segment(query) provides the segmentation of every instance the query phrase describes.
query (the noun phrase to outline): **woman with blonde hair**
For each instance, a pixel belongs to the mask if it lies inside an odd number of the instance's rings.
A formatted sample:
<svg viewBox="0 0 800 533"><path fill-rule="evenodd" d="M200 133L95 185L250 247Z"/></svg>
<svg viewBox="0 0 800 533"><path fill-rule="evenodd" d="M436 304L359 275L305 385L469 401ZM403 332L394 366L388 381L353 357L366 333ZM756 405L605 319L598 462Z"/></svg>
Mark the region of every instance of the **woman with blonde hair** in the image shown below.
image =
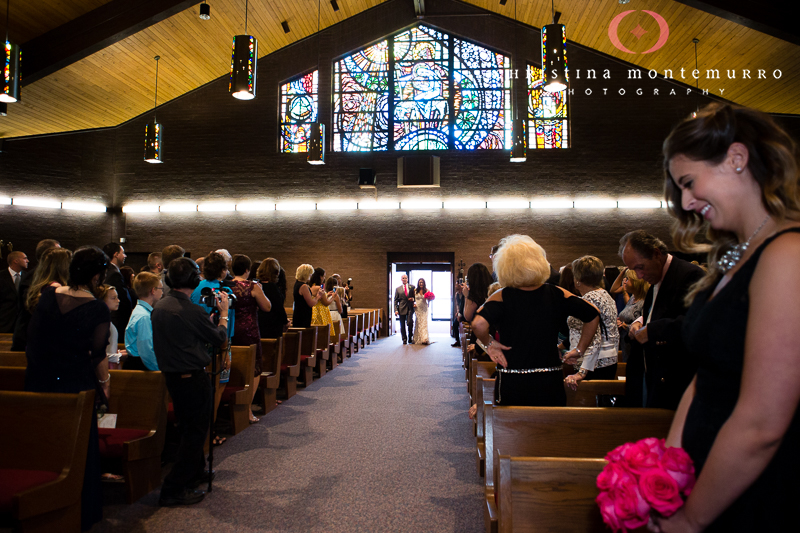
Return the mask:
<svg viewBox="0 0 800 533"><path fill-rule="evenodd" d="M698 479L684 506L668 519L656 519L654 527L663 532L728 531L791 531L796 527L800 466L800 363L800 182L795 141L768 116L755 110L714 103L677 125L664 142L665 193L671 215L676 218L672 239L681 251L698 251L697 234L703 229L710 244L708 271L686 298L692 302L683 322L683 335L688 350L699 362L697 373L683 395L667 439L667 446L682 446L693 460Z"/></svg>
<svg viewBox="0 0 800 533"><path fill-rule="evenodd" d="M311 327L312 317L312 309L325 293L319 290L316 294L311 294L311 289L307 283L314 272L314 267L309 264L301 264L296 271L296 280L293 291L293 306L292 327Z"/></svg>
<svg viewBox="0 0 800 533"><path fill-rule="evenodd" d="M39 264L36 269L27 294L26 308L31 314L35 309L41 296L43 290L48 287L57 288L68 284L69 274L69 267L72 257L72 252L64 248L51 248L44 253Z"/></svg>
<svg viewBox="0 0 800 533"><path fill-rule="evenodd" d="M577 347L566 354L566 362L574 364L591 343L599 323L599 312L594 306L559 287L545 283L551 273L543 248L528 236L512 235L503 239L498 250L493 257L493 265L502 289L492 294L478 311L471 325L489 358L497 364L498 375L494 401L500 405L566 406L566 399L562 375L562 361L557 347L559 329L569 316L575 316L585 322ZM489 332L492 326L499 332L499 341L493 340Z"/></svg>
<svg viewBox="0 0 800 533"><path fill-rule="evenodd" d="M642 316L644 301L646 295L649 289L650 284L637 276L634 270L624 268L612 287L612 294L614 286L617 286L620 280L619 286L625 297L626 303L625 307L619 312L617 320L617 326L620 333L620 348L622 352L622 361L627 363L631 348L630 342L626 337L632 323Z"/></svg>

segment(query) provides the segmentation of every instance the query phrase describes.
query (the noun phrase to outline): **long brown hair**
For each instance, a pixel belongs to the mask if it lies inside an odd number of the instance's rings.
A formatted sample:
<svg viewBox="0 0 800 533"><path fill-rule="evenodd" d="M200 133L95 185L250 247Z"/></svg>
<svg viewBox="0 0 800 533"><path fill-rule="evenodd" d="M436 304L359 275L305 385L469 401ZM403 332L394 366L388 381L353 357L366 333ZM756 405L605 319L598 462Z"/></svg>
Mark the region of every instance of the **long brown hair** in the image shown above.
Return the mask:
<svg viewBox="0 0 800 533"><path fill-rule="evenodd" d="M800 220L800 184L798 180L797 148L793 139L766 114L752 109L712 102L693 117L686 118L674 128L663 144L665 185L664 194L668 204L668 211L676 219L672 229L673 242L679 250L687 252L708 251L708 273L692 289L687 296L687 302L691 301L697 293L711 286L719 276L717 260L739 241L733 232L712 229L697 212L683 210L681 202L681 191L674 182L669 170L669 163L675 156L682 155L694 161L703 161L717 166L726 159L729 147L734 143L742 143L748 150L747 168L760 188L762 205L776 221ZM705 238L711 243L697 242L697 236L705 228Z"/></svg>
<svg viewBox="0 0 800 533"><path fill-rule="evenodd" d="M37 305L41 295L42 290L47 286L54 282L64 286L68 285L69 275L69 268L72 257L72 252L64 248L50 248L42 256L39 264L36 268L33 277L31 285L27 292L26 305L28 311L32 313Z"/></svg>
<svg viewBox="0 0 800 533"><path fill-rule="evenodd" d="M415 292L424 296L424 295L427 291L428 293L426 283L424 278L419 278L417 285L415 289ZM422 288L419 287L420 282L422 282Z"/></svg>

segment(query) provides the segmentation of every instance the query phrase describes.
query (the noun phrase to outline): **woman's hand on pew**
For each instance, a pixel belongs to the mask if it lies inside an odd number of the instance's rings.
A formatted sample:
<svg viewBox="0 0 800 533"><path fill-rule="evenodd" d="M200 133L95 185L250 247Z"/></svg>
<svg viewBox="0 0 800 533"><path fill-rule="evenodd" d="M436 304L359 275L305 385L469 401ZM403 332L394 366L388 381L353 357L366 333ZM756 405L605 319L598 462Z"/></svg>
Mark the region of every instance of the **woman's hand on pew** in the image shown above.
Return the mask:
<svg viewBox="0 0 800 533"><path fill-rule="evenodd" d="M495 340L488 347L486 352L492 361L506 369L508 364L504 354L502 350L508 350L511 348L506 346Z"/></svg>
<svg viewBox="0 0 800 533"><path fill-rule="evenodd" d="M573 391L576 391L579 383L583 380L583 376L577 373L566 377L564 381Z"/></svg>
<svg viewBox="0 0 800 533"><path fill-rule="evenodd" d="M475 419L477 412L477 404L473 404L468 411L469 418L471 419Z"/></svg>

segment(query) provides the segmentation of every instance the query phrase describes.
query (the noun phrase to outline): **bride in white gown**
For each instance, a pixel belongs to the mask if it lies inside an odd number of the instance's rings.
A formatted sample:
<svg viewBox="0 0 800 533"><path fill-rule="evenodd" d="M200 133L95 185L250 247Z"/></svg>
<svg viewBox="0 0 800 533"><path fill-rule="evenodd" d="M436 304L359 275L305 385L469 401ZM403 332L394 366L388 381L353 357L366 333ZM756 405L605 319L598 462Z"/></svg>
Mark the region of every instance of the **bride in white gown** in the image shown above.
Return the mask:
<svg viewBox="0 0 800 533"><path fill-rule="evenodd" d="M414 344L430 344L428 329L429 321L429 302L435 298L434 294L427 290L425 279L421 278L417 282L417 287L415 291L415 312L416 324L413 341Z"/></svg>

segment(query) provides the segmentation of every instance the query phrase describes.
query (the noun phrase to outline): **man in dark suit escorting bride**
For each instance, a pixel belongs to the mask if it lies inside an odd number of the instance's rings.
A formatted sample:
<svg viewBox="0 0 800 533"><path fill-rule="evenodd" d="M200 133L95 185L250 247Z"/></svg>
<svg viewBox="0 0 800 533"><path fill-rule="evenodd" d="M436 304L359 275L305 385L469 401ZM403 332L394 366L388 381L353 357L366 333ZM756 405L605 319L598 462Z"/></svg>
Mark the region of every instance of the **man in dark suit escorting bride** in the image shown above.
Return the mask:
<svg viewBox="0 0 800 533"><path fill-rule="evenodd" d="M400 329L404 345L413 340L413 333L414 301L415 297L414 292L414 287L409 287L408 282L408 276L404 274L401 276L402 285L396 288L394 299L395 316L399 316L400 322ZM406 323L408 332L406 334Z"/></svg>

